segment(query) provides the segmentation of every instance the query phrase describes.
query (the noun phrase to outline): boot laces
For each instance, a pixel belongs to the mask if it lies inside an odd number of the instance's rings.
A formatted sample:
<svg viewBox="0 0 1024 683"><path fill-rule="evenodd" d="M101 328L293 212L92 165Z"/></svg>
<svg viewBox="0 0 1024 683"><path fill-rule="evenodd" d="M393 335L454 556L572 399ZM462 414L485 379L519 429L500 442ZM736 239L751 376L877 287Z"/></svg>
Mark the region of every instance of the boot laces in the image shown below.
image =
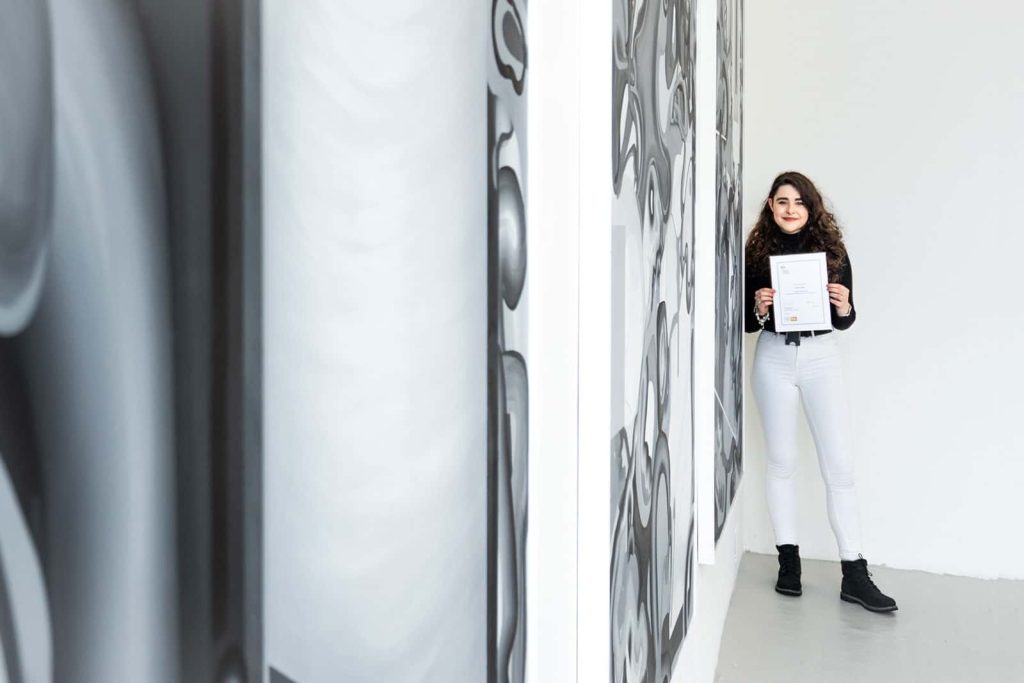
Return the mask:
<svg viewBox="0 0 1024 683"><path fill-rule="evenodd" d="M859 571L856 575L858 581L868 586L876 591L881 592L872 580L873 575L868 568L865 560L865 562L861 565L863 568L863 575ZM859 560L864 560L863 555L858 555Z"/></svg>

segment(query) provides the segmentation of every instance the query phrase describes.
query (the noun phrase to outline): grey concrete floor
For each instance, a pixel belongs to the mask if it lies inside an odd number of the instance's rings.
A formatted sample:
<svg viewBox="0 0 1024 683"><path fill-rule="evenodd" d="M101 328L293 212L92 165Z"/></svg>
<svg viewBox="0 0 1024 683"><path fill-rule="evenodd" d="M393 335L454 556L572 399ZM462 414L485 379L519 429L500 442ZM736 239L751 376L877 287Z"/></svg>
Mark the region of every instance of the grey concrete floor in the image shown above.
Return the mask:
<svg viewBox="0 0 1024 683"><path fill-rule="evenodd" d="M1024 682L1024 581L989 581L870 566L876 585L897 601L899 612L879 615L838 599L841 574L839 562L803 561L802 597L781 596L773 591L778 564L775 556L745 553L725 624L715 681L722 683L773 683L777 682L856 683L920 682L993 683Z"/></svg>

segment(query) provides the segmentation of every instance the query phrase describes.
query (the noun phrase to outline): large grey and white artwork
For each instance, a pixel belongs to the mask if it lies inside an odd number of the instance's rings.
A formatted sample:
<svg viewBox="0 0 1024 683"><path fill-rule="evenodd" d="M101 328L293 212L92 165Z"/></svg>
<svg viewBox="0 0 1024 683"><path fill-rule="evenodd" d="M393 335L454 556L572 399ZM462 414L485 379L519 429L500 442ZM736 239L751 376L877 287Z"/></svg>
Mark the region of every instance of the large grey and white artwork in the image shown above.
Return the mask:
<svg viewBox="0 0 1024 683"><path fill-rule="evenodd" d="M689 625L693 605L694 497L693 453L694 75L694 0L614 1L612 139L613 184L612 319L611 557L611 681L667 681Z"/></svg>
<svg viewBox="0 0 1024 683"><path fill-rule="evenodd" d="M743 327L742 156L742 91L743 75L742 52L743 0L718 0L717 31L717 114L716 195L717 205L716 228L716 300L715 417L715 539L720 537L742 474L742 343Z"/></svg>
<svg viewBox="0 0 1024 683"><path fill-rule="evenodd" d="M177 675L171 388L170 307L162 169L154 101L137 25L126 8L104 1L29 3L1 2L0 77L0 137L3 141L0 180L0 270L3 330L3 415L2 560L0 612L4 680L12 681L164 680Z"/></svg>
<svg viewBox="0 0 1024 683"><path fill-rule="evenodd" d="M242 163L259 164L241 143L243 99L240 13L250 0L219 1L215 12L203 0L0 0L0 681L13 683L236 680L252 673L242 641L243 607L242 438L258 430L240 404L242 359L243 276L253 275L240 257L243 234L241 203L243 182Z"/></svg>
<svg viewBox="0 0 1024 683"><path fill-rule="evenodd" d="M0 128L0 681L53 681L53 640L46 585L45 556L47 533L44 518L43 466L34 437L27 425L31 412L19 362L14 358L14 340L21 336L38 310L50 244L54 165L52 50L53 37L47 5L6 0L0 1Z"/></svg>
<svg viewBox="0 0 1024 683"><path fill-rule="evenodd" d="M526 293L527 253L526 235L527 87L526 0L492 0L489 36L492 50L488 57L488 161L488 510L488 683L522 683L525 679L526 645L526 564L528 436L528 381L526 343L527 300Z"/></svg>

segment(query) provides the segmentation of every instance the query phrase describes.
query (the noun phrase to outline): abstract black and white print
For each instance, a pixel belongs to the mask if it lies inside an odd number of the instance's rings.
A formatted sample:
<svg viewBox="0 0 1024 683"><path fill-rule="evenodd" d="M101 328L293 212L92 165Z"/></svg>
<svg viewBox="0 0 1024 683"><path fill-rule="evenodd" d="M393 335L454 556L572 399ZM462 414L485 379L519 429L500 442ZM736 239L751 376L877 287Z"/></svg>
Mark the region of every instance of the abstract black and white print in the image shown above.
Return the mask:
<svg viewBox="0 0 1024 683"><path fill-rule="evenodd" d="M528 383L526 345L527 302L525 298L527 261L526 226L526 154L527 92L526 3L522 0L493 0L489 30L491 49L488 72L488 458L488 683L522 683L525 679L526 641L526 565L528 434Z"/></svg>
<svg viewBox="0 0 1024 683"><path fill-rule="evenodd" d="M742 179L742 0L718 0L717 31L717 112L716 196L717 204L716 229L716 289L715 432L715 540L720 537L742 474L742 364L743 306Z"/></svg>
<svg viewBox="0 0 1024 683"><path fill-rule="evenodd" d="M259 0L166 3L159 0L0 0L0 605L0 681L15 683L256 680L259 657L246 635L261 630L251 607L253 564L246 532L253 511L246 493L253 449L242 444L260 429L248 407L262 399L249 374L260 338L250 315L261 307L251 283L259 281L258 256L245 251L260 242L258 222L250 212L259 185L259 159L249 142L258 134L257 61L250 41Z"/></svg>
<svg viewBox="0 0 1024 683"><path fill-rule="evenodd" d="M611 681L668 681L692 614L694 527L693 448L693 263L695 2L691 0L617 0L614 4L612 86L612 155L613 177L612 265L611 512Z"/></svg>

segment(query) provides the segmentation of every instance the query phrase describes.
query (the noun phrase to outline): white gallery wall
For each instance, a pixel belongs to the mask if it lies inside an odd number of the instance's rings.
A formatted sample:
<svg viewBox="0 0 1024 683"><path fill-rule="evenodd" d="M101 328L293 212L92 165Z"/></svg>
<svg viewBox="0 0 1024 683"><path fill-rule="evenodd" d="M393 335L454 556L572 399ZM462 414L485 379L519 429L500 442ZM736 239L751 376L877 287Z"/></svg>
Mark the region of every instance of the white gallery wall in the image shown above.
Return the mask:
<svg viewBox="0 0 1024 683"><path fill-rule="evenodd" d="M572 69L577 73L576 127L578 143L578 165L575 178L578 204L577 223L573 228L579 244L578 349L579 384L577 396L578 464L579 477L577 550L578 564L577 603L577 681L609 681L611 655L610 579L609 560L612 548L608 523L612 517L611 476L608 458L611 429L611 213L611 157L608 145L611 131L612 3L604 5L605 12L586 12L586 0L568 0L575 26L564 26L565 35L578 35Z"/></svg>
<svg viewBox="0 0 1024 683"><path fill-rule="evenodd" d="M579 111L578 84L579 37L577 2L531 3L528 20L529 74L528 128L529 132L528 279L532 293L529 312L529 348L541 350L531 357L529 418L530 428L529 504L527 542L527 681L582 681L577 675L577 453L578 319Z"/></svg>
<svg viewBox="0 0 1024 683"><path fill-rule="evenodd" d="M844 228L852 262L858 320L850 331L841 333L853 425L866 558L876 564L979 577L1024 578L1024 551L1015 528L1024 517L1024 434L1019 427L1024 408L1022 345L1024 334L1019 272L1024 236L1019 205L1024 149L1024 56L1019 45L1024 5L997 0L964 3L947 0L863 1L781 0L771 3L746 3L745 224L748 230L777 171L804 170L831 201ZM746 545L757 552L775 552L764 501L764 445L758 414L747 391ZM801 459L801 545L805 556L836 560L836 547L825 516L824 496L811 441L805 429ZM752 358L754 334L746 344L747 377Z"/></svg>

